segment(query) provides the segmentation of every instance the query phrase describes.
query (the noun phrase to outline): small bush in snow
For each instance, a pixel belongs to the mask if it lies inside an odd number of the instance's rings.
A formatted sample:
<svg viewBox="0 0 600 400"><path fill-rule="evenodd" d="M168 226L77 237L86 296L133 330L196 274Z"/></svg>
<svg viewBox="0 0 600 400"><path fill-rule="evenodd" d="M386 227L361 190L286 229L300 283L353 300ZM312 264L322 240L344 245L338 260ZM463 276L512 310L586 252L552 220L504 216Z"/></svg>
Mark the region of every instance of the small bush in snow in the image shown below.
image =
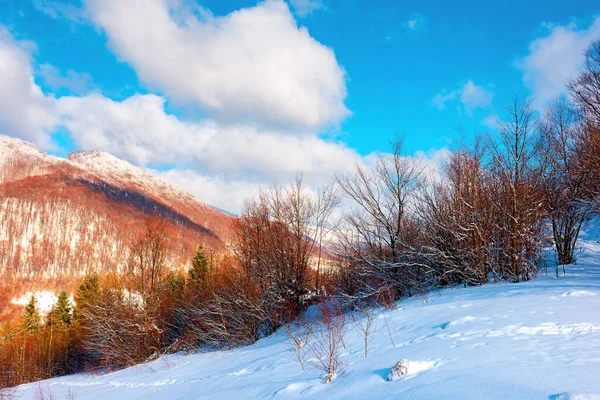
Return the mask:
<svg viewBox="0 0 600 400"><path fill-rule="evenodd" d="M387 380L389 381L393 381L401 378L408 373L409 365L409 360L404 359L399 362L393 367L388 375Z"/></svg>

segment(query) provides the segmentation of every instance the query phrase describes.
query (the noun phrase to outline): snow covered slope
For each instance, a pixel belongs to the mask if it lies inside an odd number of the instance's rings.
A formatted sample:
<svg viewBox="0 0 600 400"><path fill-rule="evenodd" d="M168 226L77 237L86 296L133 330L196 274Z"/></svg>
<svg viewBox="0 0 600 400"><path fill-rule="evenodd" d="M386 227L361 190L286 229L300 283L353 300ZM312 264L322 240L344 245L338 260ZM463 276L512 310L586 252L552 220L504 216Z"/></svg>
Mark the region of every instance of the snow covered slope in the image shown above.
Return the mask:
<svg viewBox="0 0 600 400"><path fill-rule="evenodd" d="M16 138L0 135L0 261L0 275L44 277L67 276L79 276L87 272L86 268L112 271L125 263L128 257L127 246L144 227L147 216L159 216L167 221L166 231L174 249L169 259L173 265L183 263L192 256L199 241L203 241L215 247L221 246L229 240L231 225L230 216L207 205L188 193L139 167L106 153L90 151L73 152L66 158L54 157L38 149L32 144Z"/></svg>
<svg viewBox="0 0 600 400"><path fill-rule="evenodd" d="M32 144L19 139L0 134L0 183L7 180L19 179L28 176L37 175L47 173L50 169L63 162L64 160L47 154L40 150Z"/></svg>
<svg viewBox="0 0 600 400"><path fill-rule="evenodd" d="M416 299L400 302L396 310L378 310L368 358L363 358L362 338L351 326L346 335L345 366L332 383L323 385L319 372L309 366L305 374L293 357L292 347L284 330L249 347L213 353L169 356L147 364L104 375L81 374L20 386L15 394L21 399L33 399L41 393L52 393L53 398L62 398L70 392L78 399L262 399L266 398L299 399L580 399L600 399L600 244L584 233L585 241L578 266L571 267L566 277L541 276L524 284L490 284L482 287L446 289L431 295L426 303ZM390 383L385 379L393 365L401 359L410 359L409 373L403 378ZM385 319L389 324L391 336L384 324Z"/></svg>

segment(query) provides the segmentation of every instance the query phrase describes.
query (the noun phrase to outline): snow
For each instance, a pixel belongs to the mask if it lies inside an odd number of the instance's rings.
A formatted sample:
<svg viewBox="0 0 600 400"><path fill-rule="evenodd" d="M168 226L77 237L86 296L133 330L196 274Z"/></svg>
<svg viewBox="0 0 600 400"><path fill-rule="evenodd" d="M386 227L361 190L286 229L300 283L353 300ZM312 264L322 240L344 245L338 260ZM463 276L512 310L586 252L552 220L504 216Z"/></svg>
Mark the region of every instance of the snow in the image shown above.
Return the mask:
<svg viewBox="0 0 600 400"><path fill-rule="evenodd" d="M50 311L53 305L55 304L58 297L55 293L45 290L32 292L30 291L25 293L18 297L11 300L11 303L24 306L29 302L33 292L36 299L39 312L42 316L46 316Z"/></svg>
<svg viewBox="0 0 600 400"><path fill-rule="evenodd" d="M64 398L70 391L78 399L110 398L115 399L302 399L306 398L325 399L517 399L600 400L600 285L600 244L594 239L596 232L583 233L584 239L578 265L567 268L567 276L554 277L553 268L532 281L519 284L496 283L472 288L459 287L440 290L429 295L426 302L414 298L399 302L394 310L377 310L370 342L368 359L363 357L363 340L358 331L348 326L342 358L343 366L332 383L324 384L322 374L307 364L306 374L294 359L293 346L284 329L250 346L227 351L188 355L182 354L170 355L146 364L104 375L78 374L20 386L15 394L21 399L34 399L40 388L54 394L54 398ZM409 361L409 372L402 378L389 383L386 378L392 367L403 358Z"/></svg>
<svg viewBox="0 0 600 400"><path fill-rule="evenodd" d="M0 183L6 180L20 179L24 177L42 174L47 172L46 167L59 164L65 160L49 155L40 150L31 143L15 138L0 134Z"/></svg>
<svg viewBox="0 0 600 400"><path fill-rule="evenodd" d="M42 317L45 317L50 312L52 308L56 303L58 296L57 294L51 291L47 290L39 290L37 291L29 291L23 294L18 297L11 299L11 303L16 305L20 305L24 307L28 304L31 298L32 294L34 294L37 302L37 307L39 312ZM72 295L68 297L71 304L72 305L76 304Z"/></svg>
<svg viewBox="0 0 600 400"><path fill-rule="evenodd" d="M49 163L58 160L58 158L48 155L32 144L23 140L0 134L0 166L4 162L10 159L20 157L18 158L25 157L28 161L37 160L43 160Z"/></svg>

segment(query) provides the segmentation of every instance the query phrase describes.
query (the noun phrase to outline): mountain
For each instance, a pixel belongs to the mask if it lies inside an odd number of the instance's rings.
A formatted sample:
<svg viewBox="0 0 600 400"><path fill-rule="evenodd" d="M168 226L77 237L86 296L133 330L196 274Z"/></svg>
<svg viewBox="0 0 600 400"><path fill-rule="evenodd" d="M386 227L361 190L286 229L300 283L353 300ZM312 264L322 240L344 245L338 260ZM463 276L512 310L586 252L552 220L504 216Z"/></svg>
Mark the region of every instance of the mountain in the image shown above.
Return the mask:
<svg viewBox="0 0 600 400"><path fill-rule="evenodd" d="M188 193L140 168L106 153L91 151L77 151L64 158L48 155L30 143L0 134L0 275L5 283L15 278L22 282L37 282L41 280L74 279L90 271L108 272L121 271L129 259L131 244L144 233L149 222L163 224L166 238L166 264L180 268L191 258L198 243L203 242L210 248L221 249L227 246L231 236L231 216L204 203Z"/></svg>

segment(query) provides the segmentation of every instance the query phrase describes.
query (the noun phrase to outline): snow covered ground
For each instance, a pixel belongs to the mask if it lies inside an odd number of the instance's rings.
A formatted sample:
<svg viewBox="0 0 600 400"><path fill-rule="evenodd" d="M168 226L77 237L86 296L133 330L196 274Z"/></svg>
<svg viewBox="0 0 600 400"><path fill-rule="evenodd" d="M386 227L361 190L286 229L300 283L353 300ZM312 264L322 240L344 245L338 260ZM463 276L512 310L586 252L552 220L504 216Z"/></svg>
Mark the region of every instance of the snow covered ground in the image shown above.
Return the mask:
<svg viewBox="0 0 600 400"><path fill-rule="evenodd" d="M20 399L34 399L42 393L55 399L262 399L266 398L299 399L544 399L567 400L600 399L600 246L597 233L582 234L584 241L577 266L571 266L566 277L555 278L553 269L546 278L543 270L538 278L524 284L490 284L482 287L445 289L430 295L425 303L416 298L400 302L396 310L378 310L368 358L364 358L362 337L350 326L345 338L346 348L342 357L345 366L331 384L323 384L321 373L308 365L305 374L293 357L292 346L284 330L251 346L230 351L188 355L172 355L150 363L104 375L79 374L21 386L15 395ZM390 369L401 359L410 360L410 369L404 378L391 382L385 381ZM385 324L385 319L390 327L391 337Z"/></svg>

